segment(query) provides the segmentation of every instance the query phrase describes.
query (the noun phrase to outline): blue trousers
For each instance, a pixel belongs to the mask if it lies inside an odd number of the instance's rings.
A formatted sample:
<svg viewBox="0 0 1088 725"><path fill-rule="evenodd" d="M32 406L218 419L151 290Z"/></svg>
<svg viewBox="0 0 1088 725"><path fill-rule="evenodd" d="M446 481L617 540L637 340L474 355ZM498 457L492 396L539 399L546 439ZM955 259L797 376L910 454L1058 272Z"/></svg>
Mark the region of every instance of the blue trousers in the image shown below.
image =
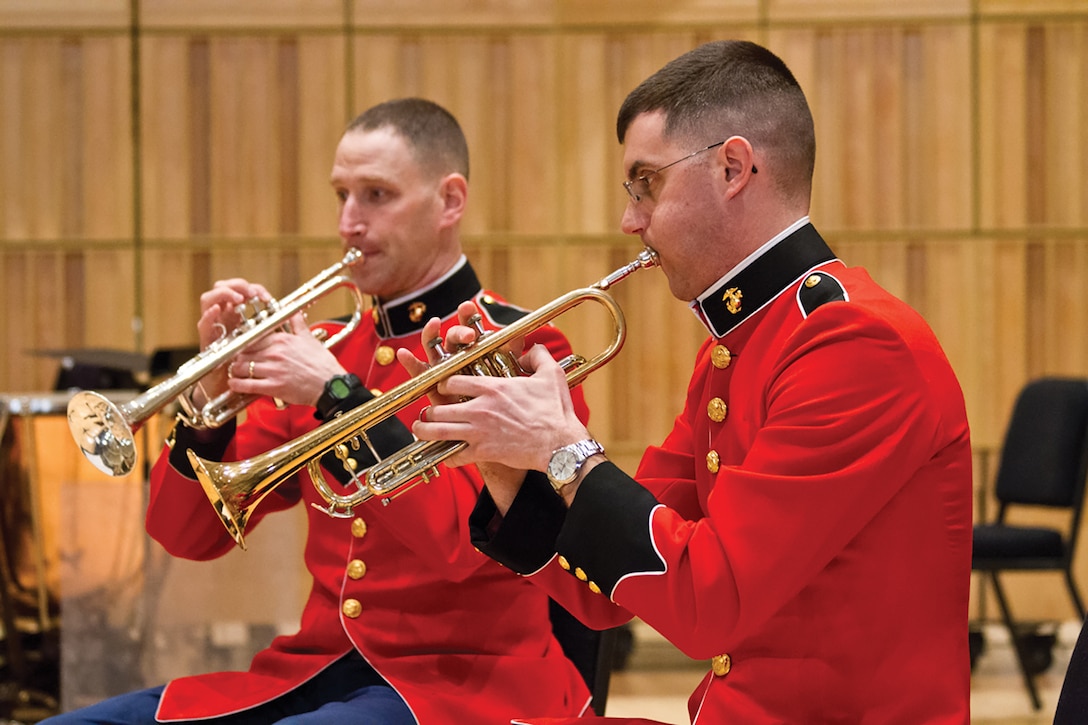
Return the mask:
<svg viewBox="0 0 1088 725"><path fill-rule="evenodd" d="M401 697L385 683L357 652L352 652L329 667L316 677L277 699L249 710L231 715L192 722L204 725L311 725L415 725L415 719ZM44 720L39 725L152 725L164 685L113 697L90 706Z"/></svg>

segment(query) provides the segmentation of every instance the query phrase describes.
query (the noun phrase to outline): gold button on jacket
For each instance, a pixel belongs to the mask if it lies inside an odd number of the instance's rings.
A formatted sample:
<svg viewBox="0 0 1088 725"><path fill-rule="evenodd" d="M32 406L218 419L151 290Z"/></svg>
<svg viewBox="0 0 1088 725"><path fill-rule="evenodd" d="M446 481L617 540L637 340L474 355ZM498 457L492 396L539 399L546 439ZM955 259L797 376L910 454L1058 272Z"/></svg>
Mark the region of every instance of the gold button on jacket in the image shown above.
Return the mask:
<svg viewBox="0 0 1088 725"><path fill-rule="evenodd" d="M719 455L716 451L712 450L706 455L706 464L707 468L710 473L717 473L720 466L720 459Z"/></svg>
<svg viewBox="0 0 1088 725"><path fill-rule="evenodd" d="M347 572L348 577L354 580L361 579L366 573L366 563L359 559L355 559L348 563Z"/></svg>
<svg viewBox="0 0 1088 725"><path fill-rule="evenodd" d="M728 368L731 362L732 355L729 349L723 345L719 344L711 350L711 361L715 368L722 369Z"/></svg>
<svg viewBox="0 0 1088 725"><path fill-rule="evenodd" d="M375 353L375 358L379 365L387 366L396 360L396 355L395 351L392 347L383 345L378 347Z"/></svg>
<svg viewBox="0 0 1088 725"><path fill-rule="evenodd" d="M352 521L351 527L352 535L357 538L365 537L367 530L367 526L364 520L360 518L357 518Z"/></svg>
<svg viewBox="0 0 1088 725"><path fill-rule="evenodd" d="M362 607L360 602L355 599L345 599L342 606L342 611L344 615L350 618L357 618L361 613Z"/></svg>
<svg viewBox="0 0 1088 725"><path fill-rule="evenodd" d="M726 417L728 408L725 402L720 397L715 397L709 401L707 408L707 413L710 420L717 423L723 422Z"/></svg>
<svg viewBox="0 0 1088 725"><path fill-rule="evenodd" d="M722 677L728 674L731 669L731 657L727 654L722 654L713 657L711 661L712 670L715 676Z"/></svg>

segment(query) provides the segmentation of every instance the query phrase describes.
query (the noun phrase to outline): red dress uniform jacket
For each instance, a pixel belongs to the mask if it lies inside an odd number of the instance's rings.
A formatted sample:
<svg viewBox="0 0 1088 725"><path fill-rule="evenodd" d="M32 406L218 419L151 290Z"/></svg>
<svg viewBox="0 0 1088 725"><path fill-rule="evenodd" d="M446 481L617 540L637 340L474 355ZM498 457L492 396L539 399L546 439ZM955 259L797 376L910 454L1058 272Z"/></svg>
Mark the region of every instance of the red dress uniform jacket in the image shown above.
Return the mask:
<svg viewBox="0 0 1088 725"><path fill-rule="evenodd" d="M547 484L528 478L506 519L532 518L539 539L552 538L531 555L504 519L496 534L493 504L483 496L473 517L476 545L535 580L586 621L603 627L633 612L693 658L711 660L712 670L689 699L689 715L699 725L784 723L965 724L969 721L968 601L972 516L969 432L961 389L933 333L916 313L877 286L864 271L839 263L810 224L806 224L719 284L695 306L714 335L700 349L683 410L663 445L647 450L634 481L606 462L587 474L566 517L547 501ZM529 516L524 505L532 504L552 514ZM599 603L608 599L618 606L610 617Z"/></svg>
<svg viewBox="0 0 1088 725"><path fill-rule="evenodd" d="M293 689L354 648L398 691L421 724L502 723L525 711L575 716L587 710L590 692L551 634L545 593L476 551L470 543L465 521L483 486L476 468L441 468L439 477L411 489L385 506L373 498L357 509L354 519L334 519L309 504L325 506L304 472L278 487L255 508L248 528L250 532L268 514L302 502L307 507L309 527L304 560L314 582L296 634L278 637L255 657L248 672L215 673L173 680L164 690L157 717L163 721L205 718L248 709ZM280 412L268 401L258 401L247 409L248 418L217 452L195 442L197 436L180 425L173 452L160 456L152 472L147 531L173 555L201 561L221 556L235 546L187 464L184 448L196 446L198 454L220 460L239 460L262 453L319 426L312 407L292 406ZM483 291L467 263L437 287L398 304L379 305L334 352L347 370L356 373L368 389L388 390L409 377L393 356L394 347L410 347L421 357L420 328L429 316L443 317L445 325L454 324L456 304L474 298L490 328L509 322L522 313ZM569 353L569 344L555 328L543 328L532 337L558 355ZM417 418L425 399L399 416L406 425ZM589 416L580 393L577 399L582 416Z"/></svg>

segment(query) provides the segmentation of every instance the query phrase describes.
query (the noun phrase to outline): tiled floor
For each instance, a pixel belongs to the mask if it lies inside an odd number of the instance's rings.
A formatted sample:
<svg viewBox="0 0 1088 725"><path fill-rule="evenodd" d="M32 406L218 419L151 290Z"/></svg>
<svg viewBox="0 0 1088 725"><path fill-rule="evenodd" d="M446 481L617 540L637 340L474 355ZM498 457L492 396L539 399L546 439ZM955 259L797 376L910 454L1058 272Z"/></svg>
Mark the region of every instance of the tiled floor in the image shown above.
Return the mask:
<svg viewBox="0 0 1088 725"><path fill-rule="evenodd" d="M1043 702L1043 710L1033 711L1003 628L993 627L986 629L986 650L979 658L972 679L972 725L1050 725L1072 646L1079 631L1079 623L1068 623L1059 628L1057 645L1053 651L1054 664L1036 679ZM613 673L609 691L607 716L648 718L672 725L687 725L686 702L688 696L706 673L706 664L687 659L646 626L635 623L635 644L628 666L622 671Z"/></svg>

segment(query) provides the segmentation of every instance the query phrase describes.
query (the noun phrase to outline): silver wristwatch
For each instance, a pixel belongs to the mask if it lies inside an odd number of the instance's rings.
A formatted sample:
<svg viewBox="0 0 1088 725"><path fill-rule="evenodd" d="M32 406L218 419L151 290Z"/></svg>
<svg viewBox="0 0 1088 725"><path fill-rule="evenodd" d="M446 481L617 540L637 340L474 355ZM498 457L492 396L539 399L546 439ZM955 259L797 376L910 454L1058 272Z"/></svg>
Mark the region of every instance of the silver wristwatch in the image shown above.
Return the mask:
<svg viewBox="0 0 1088 725"><path fill-rule="evenodd" d="M587 439L556 449L552 454L546 472L548 478L554 490L558 493L576 478L580 469L587 459L597 454L604 453L604 448L596 441L592 439Z"/></svg>

